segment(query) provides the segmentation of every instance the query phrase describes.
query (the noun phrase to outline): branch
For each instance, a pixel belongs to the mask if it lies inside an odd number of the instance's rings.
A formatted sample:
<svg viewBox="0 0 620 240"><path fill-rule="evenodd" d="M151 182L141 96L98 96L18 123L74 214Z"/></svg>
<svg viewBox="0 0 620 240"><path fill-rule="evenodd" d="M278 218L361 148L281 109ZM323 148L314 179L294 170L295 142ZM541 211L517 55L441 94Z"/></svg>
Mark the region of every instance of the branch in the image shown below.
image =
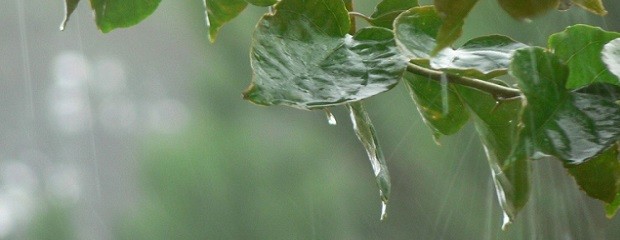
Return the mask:
<svg viewBox="0 0 620 240"><path fill-rule="evenodd" d="M429 78L437 81L441 81L443 77L447 78L448 82L457 84L477 89L488 93L494 96L498 100L502 100L516 98L521 96L521 91L517 89L504 86L481 80L472 78L447 74L443 72L430 69L419 66L412 63L408 63L407 70L408 71L415 74L428 77Z"/></svg>

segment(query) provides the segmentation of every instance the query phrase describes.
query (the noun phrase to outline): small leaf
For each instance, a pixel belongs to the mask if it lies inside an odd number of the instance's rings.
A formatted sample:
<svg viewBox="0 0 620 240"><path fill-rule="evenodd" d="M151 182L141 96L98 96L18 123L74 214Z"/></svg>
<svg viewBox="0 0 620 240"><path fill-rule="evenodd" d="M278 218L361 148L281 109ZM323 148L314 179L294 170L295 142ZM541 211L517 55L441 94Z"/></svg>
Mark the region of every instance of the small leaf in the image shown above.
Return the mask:
<svg viewBox="0 0 620 240"><path fill-rule="evenodd" d="M425 123L433 132L436 140L442 135L451 135L459 131L469 120L469 116L467 111L452 86L447 85L448 83L442 87L440 83L422 76L411 74L406 74L404 78L412 98L416 104L418 110L422 116Z"/></svg>
<svg viewBox="0 0 620 240"><path fill-rule="evenodd" d="M209 31L209 40L214 43L220 30L224 24L230 21L236 17L246 8L247 4L246 0L203 0L205 7L206 20Z"/></svg>
<svg viewBox="0 0 620 240"><path fill-rule="evenodd" d="M549 39L549 47L563 62L569 66L570 71L566 87L570 89L577 88L597 82L602 82L620 85L618 77L613 75L605 65L601 57L601 53L605 44L616 38L620 37L620 33L608 32L596 27L578 24L567 28L565 31L551 35Z"/></svg>
<svg viewBox="0 0 620 240"><path fill-rule="evenodd" d="M129 27L137 24L152 14L157 8L161 0L91 0L91 6L95 13L95 20L98 27L102 32L107 33L114 29Z"/></svg>
<svg viewBox="0 0 620 240"><path fill-rule="evenodd" d="M499 103L498 104L493 96L475 89L459 86L457 89L459 94L465 103L471 114L477 131L483 144L492 173L498 199L504 214L504 228L515 219L518 213L527 203L529 196L529 165L528 160L525 156L509 162L509 157L513 147L516 143L517 125L522 106L521 99L509 100Z"/></svg>
<svg viewBox="0 0 620 240"><path fill-rule="evenodd" d="M388 29L375 27L361 29L354 37L347 34L350 25L348 13L342 1L307 0L309 1L283 1L276 5L276 14L263 17L260 21L255 32L251 55L254 78L250 87L244 93L245 98L255 103L263 105L284 105L304 109L321 108L361 100L391 89L402 78L406 65L406 60L399 54L394 41L392 32Z"/></svg>
<svg viewBox="0 0 620 240"><path fill-rule="evenodd" d="M80 0L65 0L65 16L61 24L60 29L61 31L64 30L69 19L74 10L76 9L78 4Z"/></svg>
<svg viewBox="0 0 620 240"><path fill-rule="evenodd" d="M520 88L527 99L527 103L521 119L523 126L519 134L519 141L516 149L525 152L515 152L514 156L525 154L530 157L545 155L555 156L567 164L580 164L601 153L620 139L620 106L613 101L603 96L573 92L568 92L565 87L568 76L568 68L555 56L539 48L524 48L516 51L510 72L517 79Z"/></svg>
<svg viewBox="0 0 620 240"><path fill-rule="evenodd" d="M607 12L605 9L601 0L572 0L572 2L581 7L593 13L603 16L607 14Z"/></svg>
<svg viewBox="0 0 620 240"><path fill-rule="evenodd" d="M601 200L609 204L613 203L620 190L620 164L618 150L618 146L616 145L583 164L575 165L564 164L569 172L574 178L582 190L585 191L588 196Z"/></svg>
<svg viewBox="0 0 620 240"><path fill-rule="evenodd" d="M398 45L405 56L413 60L417 60L430 59L432 51L436 48L437 44L435 39L443 22L433 6L423 6L421 7L416 7L404 12L395 19L394 26L395 38Z"/></svg>
<svg viewBox="0 0 620 240"><path fill-rule="evenodd" d="M375 26L387 28L392 29L394 20L398 15L407 10L414 7L419 6L417 0L382 0L376 7L371 17L371 24Z"/></svg>
<svg viewBox="0 0 620 240"><path fill-rule="evenodd" d="M432 50L432 55L449 46L461 36L462 32L462 28L464 24L464 20L478 0L434 0L434 4L440 17L442 18L444 22L439 31L436 38L437 40L437 46Z"/></svg>
<svg viewBox="0 0 620 240"><path fill-rule="evenodd" d="M556 9L560 4L560 0L498 0L500 5L508 14L517 19L525 19L537 16L548 11L552 9Z"/></svg>
<svg viewBox="0 0 620 240"><path fill-rule="evenodd" d="M618 85L620 85L620 38L617 38L604 45L602 53L602 61L606 64L607 68L611 73L615 75Z"/></svg>
<svg viewBox="0 0 620 240"><path fill-rule="evenodd" d="M510 64L512 55L516 49L527 47L527 45L515 41L509 37L498 35L491 35L471 39L458 49L446 48L431 59L430 66L435 69L439 69L452 73L482 79L487 79L506 74L508 68Z"/></svg>
<svg viewBox="0 0 620 240"><path fill-rule="evenodd" d="M364 108L361 102L354 102L347 105L355 133L365 149L369 158L375 176L376 182L379 188L380 197L382 201L383 205L381 217L381 220L384 220L386 216L385 207L388 202L391 189L391 185L389 173L385 159L377 139L375 130L368 114Z"/></svg>
<svg viewBox="0 0 620 240"><path fill-rule="evenodd" d="M271 6L277 3L279 1L277 0L247 0L245 1L251 4L256 6L260 6L264 7Z"/></svg>

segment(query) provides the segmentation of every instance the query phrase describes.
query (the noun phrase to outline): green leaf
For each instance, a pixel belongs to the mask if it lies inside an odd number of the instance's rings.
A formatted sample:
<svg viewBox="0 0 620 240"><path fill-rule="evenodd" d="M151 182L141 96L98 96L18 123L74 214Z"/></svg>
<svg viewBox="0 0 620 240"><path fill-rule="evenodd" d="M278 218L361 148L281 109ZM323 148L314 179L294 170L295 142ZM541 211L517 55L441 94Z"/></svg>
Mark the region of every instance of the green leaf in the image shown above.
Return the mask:
<svg viewBox="0 0 620 240"><path fill-rule="evenodd" d="M391 190L391 185L389 173L385 159L377 139L375 130L368 114L364 108L361 102L354 102L347 105L355 133L358 138L363 145L368 155L379 190L380 195L383 205L382 209L381 220L384 220L386 216L386 208Z"/></svg>
<svg viewBox="0 0 620 240"><path fill-rule="evenodd" d="M574 178L582 190L585 191L588 196L601 200L609 204L613 202L620 191L620 164L618 150L618 145L614 145L609 149L590 160L582 164L576 165L565 164L565 166L569 172Z"/></svg>
<svg viewBox="0 0 620 240"><path fill-rule="evenodd" d="M114 29L129 27L137 24L152 14L157 8L161 0L91 0L91 6L95 13L95 20L98 27L102 32L107 33Z"/></svg>
<svg viewBox="0 0 620 240"><path fill-rule="evenodd" d="M478 0L434 0L434 4L439 14L444 22L439 31L436 38L437 44L433 50L432 55L449 46L461 36L462 32L462 28L464 24L464 20Z"/></svg>
<svg viewBox="0 0 620 240"><path fill-rule="evenodd" d="M498 35L491 35L471 39L458 49L446 48L438 53L436 56L431 59L430 65L432 68L441 70L459 75L463 75L481 79L487 79L506 74L511 61L511 57L515 50L526 47L527 45L515 41L509 37Z"/></svg>
<svg viewBox="0 0 620 240"><path fill-rule="evenodd" d="M432 51L436 48L437 44L435 39L444 20L442 20L433 6L424 6L420 7L416 7L404 12L395 19L394 26L395 38L399 47L405 56L414 60L419 60L430 59Z"/></svg>
<svg viewBox="0 0 620 240"><path fill-rule="evenodd" d="M607 12L605 9L601 0L572 0L572 2L581 7L589 11L602 16L607 14Z"/></svg>
<svg viewBox="0 0 620 240"><path fill-rule="evenodd" d="M209 29L209 40L214 43L218 34L223 25L236 17L246 8L247 4L246 0L203 0L205 5L206 13L206 19L207 25Z"/></svg>
<svg viewBox="0 0 620 240"><path fill-rule="evenodd" d="M579 164L584 162L604 151L620 139L620 105L609 99L601 96L567 91L565 87L568 76L568 68L555 56L539 48L524 48L516 51L509 71L517 80L520 88L527 99L527 103L521 119L523 127L520 131L517 150L522 150L514 153L515 157L525 154L531 157L546 155L554 156L568 164Z"/></svg>
<svg viewBox="0 0 620 240"><path fill-rule="evenodd" d="M266 7L267 6L271 6L277 3L279 1L277 0L247 0L245 1L253 5L258 6Z"/></svg>
<svg viewBox="0 0 620 240"><path fill-rule="evenodd" d="M444 85L427 77L411 74L406 74L404 78L412 98L416 104L418 110L422 116L427 126L431 129L436 140L442 135L450 135L459 131L469 120L469 116L467 111L453 87L448 85L447 78Z"/></svg>
<svg viewBox="0 0 620 240"><path fill-rule="evenodd" d="M78 4L80 0L65 0L65 16L61 24L60 29L61 31L64 30L69 19L74 10L76 9Z"/></svg>
<svg viewBox="0 0 620 240"><path fill-rule="evenodd" d="M513 147L516 143L517 125L522 105L521 99L507 100L498 104L493 96L475 89L459 86L458 92L470 111L477 131L483 144L491 170L499 202L502 208L504 215L504 228L515 219L518 213L527 203L529 196L529 166L527 158L523 157L509 162L509 157Z"/></svg>
<svg viewBox="0 0 620 240"><path fill-rule="evenodd" d="M350 24L348 14L342 1L307 0L309 1L283 1L276 5L276 14L263 17L257 27L252 45L251 56L254 77L251 86L244 93L245 98L255 103L263 105L284 105L304 109L321 108L361 100L391 89L402 77L407 63L398 52L391 31L384 28L373 27L360 30L354 37L347 34Z"/></svg>
<svg viewBox="0 0 620 240"><path fill-rule="evenodd" d="M614 217L619 209L620 209L620 192L616 197L613 202L610 203L605 205L605 207L606 217L610 219Z"/></svg>
<svg viewBox="0 0 620 240"><path fill-rule="evenodd" d="M525 19L533 17L539 15L548 11L548 10L555 9L559 6L561 0L498 0L500 5L508 14L517 19Z"/></svg>
<svg viewBox="0 0 620 240"><path fill-rule="evenodd" d="M605 44L616 38L620 37L620 33L608 32L596 27L579 24L569 27L565 31L554 34L549 38L549 47L563 62L569 66L570 71L566 87L570 89L577 88L597 82L602 82L620 85L618 77L614 76L605 65L601 57L601 53Z"/></svg>
<svg viewBox="0 0 620 240"><path fill-rule="evenodd" d="M394 20L398 15L407 10L414 7L419 6L417 0L382 0L376 7L371 17L371 24L375 26L387 28L392 30Z"/></svg>
<svg viewBox="0 0 620 240"><path fill-rule="evenodd" d="M604 45L602 53L602 60L605 64L610 73L616 76L616 84L620 83L620 38L617 38Z"/></svg>

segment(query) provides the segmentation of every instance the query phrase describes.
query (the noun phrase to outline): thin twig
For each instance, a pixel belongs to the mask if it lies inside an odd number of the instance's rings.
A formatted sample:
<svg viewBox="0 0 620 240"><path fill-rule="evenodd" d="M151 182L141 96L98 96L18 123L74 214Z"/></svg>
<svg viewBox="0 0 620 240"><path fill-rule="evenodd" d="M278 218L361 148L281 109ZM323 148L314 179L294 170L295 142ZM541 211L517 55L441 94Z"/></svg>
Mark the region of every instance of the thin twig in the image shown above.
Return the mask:
<svg viewBox="0 0 620 240"><path fill-rule="evenodd" d="M448 82L470 87L489 93L494 96L498 100L503 100L516 98L521 96L521 91L517 89L504 86L481 80L467 77L453 75L419 66L412 63L408 63L407 67L407 71L419 75L424 76L437 81L441 81L443 75L448 81Z"/></svg>

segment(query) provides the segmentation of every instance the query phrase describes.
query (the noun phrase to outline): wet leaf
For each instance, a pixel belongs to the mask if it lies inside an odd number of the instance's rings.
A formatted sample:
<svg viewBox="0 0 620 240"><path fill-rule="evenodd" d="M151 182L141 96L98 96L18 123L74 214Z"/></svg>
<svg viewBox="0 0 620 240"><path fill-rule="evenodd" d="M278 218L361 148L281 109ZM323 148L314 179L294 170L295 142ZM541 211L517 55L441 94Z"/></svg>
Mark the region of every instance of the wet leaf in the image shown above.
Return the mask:
<svg viewBox="0 0 620 240"><path fill-rule="evenodd" d="M204 2L207 25L209 29L209 40L214 43L220 30L224 24L230 21L236 17L246 8L247 4L246 0L203 0ZM255 2L261 2L260 0Z"/></svg>
<svg viewBox="0 0 620 240"><path fill-rule="evenodd" d="M570 71L566 87L570 89L577 88L597 82L602 82L620 85L618 77L613 75L605 65L601 57L601 53L605 44L616 38L620 37L620 33L610 32L605 31L599 28L585 25L574 25L559 33L553 34L549 39L549 47L563 62L569 66Z"/></svg>
<svg viewBox="0 0 620 240"><path fill-rule="evenodd" d="M264 7L273 5L279 1L277 0L244 0L247 2L253 5L258 6L262 6Z"/></svg>
<svg viewBox="0 0 620 240"><path fill-rule="evenodd" d="M60 29L61 31L64 30L69 19L74 10L76 9L78 4L80 0L65 0L65 16L61 24Z"/></svg>
<svg viewBox="0 0 620 240"><path fill-rule="evenodd" d="M520 89L528 100L521 119L523 125L519 135L519 141L516 149L525 152L515 152L514 157L526 154L530 157L537 157L543 155L555 156L567 164L580 164L601 153L620 139L620 106L613 101L603 96L568 91L565 87L568 76L568 68L555 56L539 48L524 48L516 51L509 72L517 78Z"/></svg>
<svg viewBox="0 0 620 240"><path fill-rule="evenodd" d="M498 0L500 5L508 14L517 19L525 19L537 16L548 11L548 10L555 9L559 6L561 0Z"/></svg>
<svg viewBox="0 0 620 240"><path fill-rule="evenodd" d="M96 24L101 31L105 33L117 28L123 28L132 26L140 22L152 14L157 8L161 0L91 0L91 6L94 11Z"/></svg>
<svg viewBox="0 0 620 240"><path fill-rule="evenodd" d="M407 10L414 7L418 6L418 0L382 0L376 7L371 17L371 21L372 25L376 26L381 27L392 29L394 20L398 15Z"/></svg>
<svg viewBox="0 0 620 240"><path fill-rule="evenodd" d="M443 23L436 37L437 44L433 50L432 55L449 46L461 36L462 32L462 28L464 24L464 20L478 0L434 0L434 4L440 17L443 19Z"/></svg>
<svg viewBox="0 0 620 240"><path fill-rule="evenodd" d="M601 0L572 0L572 2L581 7L589 11L602 16L607 14L607 12L605 9Z"/></svg>
<svg viewBox="0 0 620 240"><path fill-rule="evenodd" d="M565 166L569 172L574 178L582 190L589 196L605 202L609 204L613 202L620 191L620 164L617 144L601 154L582 164L576 165L565 164Z"/></svg>
<svg viewBox="0 0 620 240"><path fill-rule="evenodd" d="M404 78L412 98L416 104L418 110L422 116L425 123L433 132L435 139L437 139L442 135L450 135L459 131L469 120L469 116L467 111L453 87L446 82L445 88L437 81L422 76L411 74L406 74Z"/></svg>
<svg viewBox="0 0 620 240"><path fill-rule="evenodd" d="M506 74L509 65L511 61L511 57L515 50L526 47L527 45L515 41L509 37L498 35L491 35L472 39L459 48L455 50L449 47L444 49L431 59L430 66L435 69L439 69L459 75L463 75L481 79L487 79Z"/></svg>
<svg viewBox="0 0 620 240"><path fill-rule="evenodd" d="M392 33L389 29L374 27L362 29L354 36L347 35L350 24L348 14L342 1L307 0L309 1L283 1L276 5L276 14L263 17L260 21L255 32L251 55L254 78L250 88L243 93L245 98L255 103L263 105L284 105L304 109L321 108L361 100L391 89L402 77L406 66L406 60L398 53Z"/></svg>
<svg viewBox="0 0 620 240"><path fill-rule="evenodd" d="M504 215L504 228L515 219L518 213L527 203L529 196L529 168L528 159L524 157L509 161L509 157L513 147L516 143L517 125L522 105L521 99L517 99L504 101L497 105L495 98L491 95L475 89L459 86L457 90L470 112L476 128L485 149L489 165L491 169L498 200L503 211Z"/></svg>
<svg viewBox="0 0 620 240"><path fill-rule="evenodd" d="M405 56L414 60L421 60L430 59L432 51L436 48L437 44L435 39L443 22L433 6L424 6L420 7L416 7L404 12L396 18L394 25L394 29L396 41L399 47Z"/></svg>
<svg viewBox="0 0 620 240"><path fill-rule="evenodd" d="M620 38L617 38L604 45L602 53L602 61L606 64L607 68L610 72L616 76L617 83L620 83Z"/></svg>
<svg viewBox="0 0 620 240"><path fill-rule="evenodd" d="M386 216L385 208L388 201L391 189L391 185L389 173L384 156L378 142L375 130L368 114L364 108L361 102L354 102L347 105L356 135L364 147L368 155L379 190L380 195L383 205L381 217L381 220L384 220Z"/></svg>

